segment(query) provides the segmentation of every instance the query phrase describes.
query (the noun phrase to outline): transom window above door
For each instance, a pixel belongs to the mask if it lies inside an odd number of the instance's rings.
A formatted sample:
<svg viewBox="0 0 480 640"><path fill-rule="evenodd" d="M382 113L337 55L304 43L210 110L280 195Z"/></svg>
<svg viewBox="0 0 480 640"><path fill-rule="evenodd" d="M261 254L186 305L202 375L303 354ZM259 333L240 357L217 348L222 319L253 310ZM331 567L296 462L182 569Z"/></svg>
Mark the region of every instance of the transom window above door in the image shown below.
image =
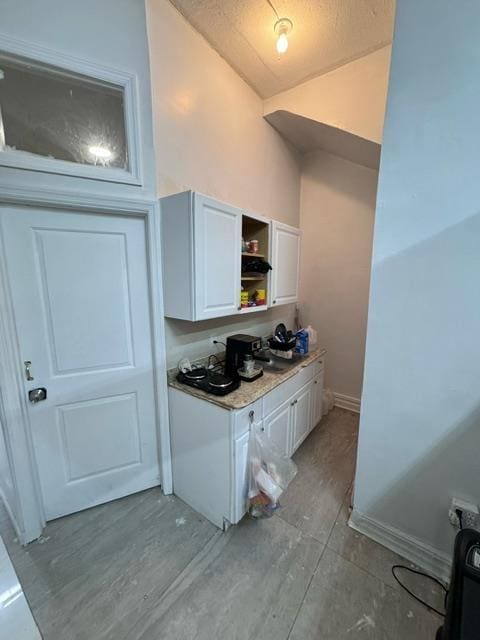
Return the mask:
<svg viewBox="0 0 480 640"><path fill-rule="evenodd" d="M0 51L0 165L117 182L140 184L135 103L134 78L128 74L110 70L77 60L71 61L62 56L53 56L66 64L61 68L43 59L16 55L10 51ZM79 72L84 67L87 73Z"/></svg>

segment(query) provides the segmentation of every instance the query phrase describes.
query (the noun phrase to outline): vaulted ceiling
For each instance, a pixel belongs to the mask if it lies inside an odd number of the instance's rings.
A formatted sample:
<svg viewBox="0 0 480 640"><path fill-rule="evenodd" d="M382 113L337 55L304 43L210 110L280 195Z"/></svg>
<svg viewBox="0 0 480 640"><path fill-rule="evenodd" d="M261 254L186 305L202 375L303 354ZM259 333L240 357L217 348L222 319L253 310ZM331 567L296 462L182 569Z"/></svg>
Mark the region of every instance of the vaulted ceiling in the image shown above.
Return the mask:
<svg viewBox="0 0 480 640"><path fill-rule="evenodd" d="M275 46L276 39L273 28L277 17L268 0L169 0L183 15L254 89L261 97L266 98L362 56L391 42L394 18L394 0L271 0L279 17L288 17L293 23L293 29L289 37L289 49L284 55L278 55Z"/></svg>

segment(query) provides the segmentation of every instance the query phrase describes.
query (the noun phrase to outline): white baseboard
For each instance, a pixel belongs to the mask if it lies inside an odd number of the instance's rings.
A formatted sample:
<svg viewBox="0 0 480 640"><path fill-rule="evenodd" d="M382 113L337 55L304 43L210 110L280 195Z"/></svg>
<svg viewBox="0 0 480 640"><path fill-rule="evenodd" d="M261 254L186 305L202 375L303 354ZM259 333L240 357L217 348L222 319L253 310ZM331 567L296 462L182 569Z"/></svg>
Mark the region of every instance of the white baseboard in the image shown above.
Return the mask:
<svg viewBox="0 0 480 640"><path fill-rule="evenodd" d="M354 510L351 514L349 525L354 529L408 560L441 580L448 581L450 576L451 559L448 555L413 536L362 514Z"/></svg>
<svg viewBox="0 0 480 640"><path fill-rule="evenodd" d="M335 392L333 392L334 398L334 406L344 409L349 410L356 413L360 413L360 399L358 398Z"/></svg>

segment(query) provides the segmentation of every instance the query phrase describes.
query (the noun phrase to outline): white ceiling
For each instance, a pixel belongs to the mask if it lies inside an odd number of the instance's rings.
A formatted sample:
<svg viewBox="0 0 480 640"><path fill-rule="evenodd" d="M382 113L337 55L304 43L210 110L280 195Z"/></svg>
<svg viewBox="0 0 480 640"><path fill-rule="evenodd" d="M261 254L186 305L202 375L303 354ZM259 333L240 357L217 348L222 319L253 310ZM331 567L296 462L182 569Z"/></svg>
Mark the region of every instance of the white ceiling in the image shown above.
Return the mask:
<svg viewBox="0 0 480 640"><path fill-rule="evenodd" d="M264 99L366 54L391 42L394 18L394 0L271 0L280 17L288 17L293 23L293 30L289 38L289 50L281 57L275 50L276 39L273 29L276 17L267 0L169 0L185 17L256 91Z"/></svg>

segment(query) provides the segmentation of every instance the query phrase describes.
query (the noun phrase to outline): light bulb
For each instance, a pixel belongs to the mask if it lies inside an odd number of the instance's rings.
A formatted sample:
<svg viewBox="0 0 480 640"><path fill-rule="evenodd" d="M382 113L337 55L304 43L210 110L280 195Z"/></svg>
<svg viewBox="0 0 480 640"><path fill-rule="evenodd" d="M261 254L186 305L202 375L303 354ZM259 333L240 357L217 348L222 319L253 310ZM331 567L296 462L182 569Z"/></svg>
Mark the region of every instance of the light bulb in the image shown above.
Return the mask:
<svg viewBox="0 0 480 640"><path fill-rule="evenodd" d="M284 32L279 35L276 44L277 53L282 54L286 52L288 48L288 39L287 35Z"/></svg>
<svg viewBox="0 0 480 640"><path fill-rule="evenodd" d="M90 153L96 157L103 160L107 160L111 159L112 155L112 153L108 148L100 146L94 145L95 146L90 146L89 149Z"/></svg>
<svg viewBox="0 0 480 640"><path fill-rule="evenodd" d="M274 32L277 36L276 47L278 54L283 54L287 51L289 44L288 40L288 36L293 28L293 24L291 20L287 18L281 18L274 24Z"/></svg>

